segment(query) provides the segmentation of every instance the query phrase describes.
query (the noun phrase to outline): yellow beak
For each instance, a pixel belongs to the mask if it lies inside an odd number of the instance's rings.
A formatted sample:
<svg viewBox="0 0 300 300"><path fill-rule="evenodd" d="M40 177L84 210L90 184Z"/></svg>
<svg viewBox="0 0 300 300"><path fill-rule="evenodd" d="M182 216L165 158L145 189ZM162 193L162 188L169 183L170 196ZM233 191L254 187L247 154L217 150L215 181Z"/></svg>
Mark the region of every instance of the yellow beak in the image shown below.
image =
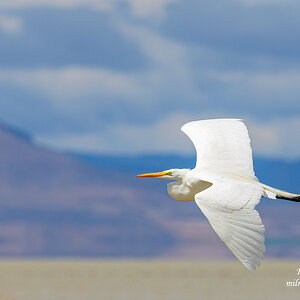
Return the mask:
<svg viewBox="0 0 300 300"><path fill-rule="evenodd" d="M171 175L171 172L159 172L155 173L150 173L138 175L135 177L160 177L166 175Z"/></svg>

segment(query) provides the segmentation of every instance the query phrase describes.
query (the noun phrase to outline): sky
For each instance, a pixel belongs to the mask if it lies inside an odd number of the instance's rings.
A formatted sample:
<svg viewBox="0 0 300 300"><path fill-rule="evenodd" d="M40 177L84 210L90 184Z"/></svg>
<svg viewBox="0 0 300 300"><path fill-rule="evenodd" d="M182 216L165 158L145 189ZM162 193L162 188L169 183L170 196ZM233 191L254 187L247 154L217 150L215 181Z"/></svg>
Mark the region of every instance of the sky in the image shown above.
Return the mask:
<svg viewBox="0 0 300 300"><path fill-rule="evenodd" d="M300 2L296 0L215 0L208 1L192 0L11 0L0 2L0 120L32 134L36 142L48 147L65 151L70 151L125 155L160 153L193 154L193 146L179 129L185 122L199 119L232 117L244 119L249 128L255 155L288 159L300 159Z"/></svg>

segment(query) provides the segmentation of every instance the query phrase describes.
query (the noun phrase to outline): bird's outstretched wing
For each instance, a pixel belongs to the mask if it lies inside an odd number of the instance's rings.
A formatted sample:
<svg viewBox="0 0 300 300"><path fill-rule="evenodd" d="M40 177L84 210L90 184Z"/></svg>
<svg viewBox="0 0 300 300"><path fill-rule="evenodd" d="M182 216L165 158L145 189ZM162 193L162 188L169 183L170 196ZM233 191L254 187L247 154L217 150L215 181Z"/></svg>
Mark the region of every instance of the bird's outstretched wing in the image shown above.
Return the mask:
<svg viewBox="0 0 300 300"><path fill-rule="evenodd" d="M221 239L238 259L251 271L255 269L257 265L260 265L260 260L263 258L265 249L264 242L264 226L258 213L255 209L256 204L258 204L262 195L264 194L263 188L258 184L238 180L229 178L219 177L207 179L214 184L204 191L196 194L195 201L212 226L215 231Z"/></svg>
<svg viewBox="0 0 300 300"><path fill-rule="evenodd" d="M181 130L190 138L196 148L197 158L196 168L215 169L229 171L250 178L255 178L253 167L252 153L248 131L243 121L238 119L214 119L210 120L203 120L190 122L182 126Z"/></svg>

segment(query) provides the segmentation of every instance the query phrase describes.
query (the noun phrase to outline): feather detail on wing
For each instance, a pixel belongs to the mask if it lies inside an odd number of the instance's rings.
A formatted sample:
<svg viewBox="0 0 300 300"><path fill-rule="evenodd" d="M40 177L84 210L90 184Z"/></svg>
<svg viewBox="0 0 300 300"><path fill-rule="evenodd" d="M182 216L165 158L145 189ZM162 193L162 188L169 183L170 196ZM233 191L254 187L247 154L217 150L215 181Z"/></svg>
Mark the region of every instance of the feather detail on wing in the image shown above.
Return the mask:
<svg viewBox="0 0 300 300"><path fill-rule="evenodd" d="M243 121L239 119L212 119L210 120L203 120L190 122L182 126L181 130L190 138L196 148L197 158L196 168L202 169L211 168L227 171L251 178L255 178L253 167L252 153L248 131Z"/></svg>
<svg viewBox="0 0 300 300"><path fill-rule="evenodd" d="M218 179L214 181L212 186L203 192L196 194L195 199L197 204L212 226L215 231L221 239L238 259L250 270L255 270L256 266L260 264L260 260L263 259L265 250L264 241L264 234L265 228L258 213L255 209L255 205L259 202L261 197L264 193L263 188L258 184L229 179L229 180Z"/></svg>

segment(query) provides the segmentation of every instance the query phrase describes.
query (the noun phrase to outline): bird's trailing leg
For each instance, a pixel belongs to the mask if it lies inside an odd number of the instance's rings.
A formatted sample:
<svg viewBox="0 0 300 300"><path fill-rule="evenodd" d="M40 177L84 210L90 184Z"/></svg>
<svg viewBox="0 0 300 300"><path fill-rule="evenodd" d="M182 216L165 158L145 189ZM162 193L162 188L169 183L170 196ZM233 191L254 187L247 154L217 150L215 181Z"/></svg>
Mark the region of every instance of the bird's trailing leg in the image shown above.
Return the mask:
<svg viewBox="0 0 300 300"><path fill-rule="evenodd" d="M278 195L276 195L276 199L280 199L285 200L296 202L300 202L300 195L299 195L292 197L286 197Z"/></svg>
<svg viewBox="0 0 300 300"><path fill-rule="evenodd" d="M273 199L279 199L291 201L296 202L300 202L300 196L299 194L295 194L284 191L262 184L263 188L264 186L265 192L267 197Z"/></svg>

